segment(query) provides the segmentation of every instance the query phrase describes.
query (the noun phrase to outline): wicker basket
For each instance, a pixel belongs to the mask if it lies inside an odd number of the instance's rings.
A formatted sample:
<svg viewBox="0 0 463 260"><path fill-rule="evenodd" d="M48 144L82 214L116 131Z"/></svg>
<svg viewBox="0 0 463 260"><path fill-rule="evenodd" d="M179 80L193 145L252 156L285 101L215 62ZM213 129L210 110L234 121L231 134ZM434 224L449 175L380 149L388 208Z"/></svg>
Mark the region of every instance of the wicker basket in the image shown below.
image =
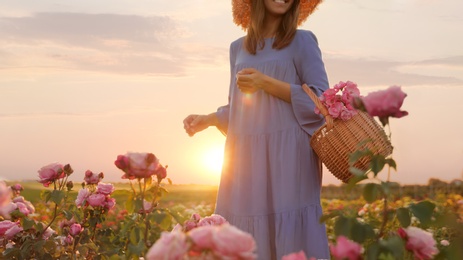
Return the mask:
<svg viewBox="0 0 463 260"><path fill-rule="evenodd" d="M326 123L313 133L310 144L322 162L333 175L346 184L352 176L350 172L349 155L359 149L367 148L371 150L376 154L381 154L388 157L392 152L392 146L382 127L370 116L367 113L360 111L350 119L345 121L332 118L325 107L313 91L305 85L302 86L304 90L314 102L317 107L325 118ZM363 157L352 166L366 171L369 167L369 158ZM367 140L371 140L360 147L359 143Z"/></svg>

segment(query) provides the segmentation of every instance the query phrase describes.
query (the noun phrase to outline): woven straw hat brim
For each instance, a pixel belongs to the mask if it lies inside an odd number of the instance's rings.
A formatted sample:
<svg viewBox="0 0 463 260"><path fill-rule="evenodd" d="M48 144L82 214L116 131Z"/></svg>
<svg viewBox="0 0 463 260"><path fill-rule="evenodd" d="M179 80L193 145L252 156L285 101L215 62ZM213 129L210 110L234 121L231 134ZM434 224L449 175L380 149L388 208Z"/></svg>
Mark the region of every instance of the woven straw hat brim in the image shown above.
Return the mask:
<svg viewBox="0 0 463 260"><path fill-rule="evenodd" d="M232 0L232 5L233 21L244 29L248 28L250 22L251 4L251 0ZM298 19L298 25L300 25L306 21L310 14L314 12L319 4L323 1L321 0L300 0L300 13Z"/></svg>

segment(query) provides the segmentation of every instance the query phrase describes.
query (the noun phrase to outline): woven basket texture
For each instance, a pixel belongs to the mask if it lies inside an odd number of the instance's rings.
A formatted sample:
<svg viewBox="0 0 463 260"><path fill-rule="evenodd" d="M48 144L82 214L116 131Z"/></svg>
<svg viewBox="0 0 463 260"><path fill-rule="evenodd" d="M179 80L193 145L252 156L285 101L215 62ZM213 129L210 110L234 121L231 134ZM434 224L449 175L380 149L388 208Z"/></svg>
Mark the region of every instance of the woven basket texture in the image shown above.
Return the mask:
<svg viewBox="0 0 463 260"><path fill-rule="evenodd" d="M365 112L357 110L358 113L349 120L334 119L329 115L327 110L313 91L304 84L303 89L310 97L325 118L326 123L313 133L310 144L322 162L331 173L338 179L346 184L353 175L349 170L351 166L349 163L349 155L357 150L367 148L377 154L388 156L392 153L393 148L384 130L377 121ZM352 166L364 170L369 170L370 159L362 157Z"/></svg>

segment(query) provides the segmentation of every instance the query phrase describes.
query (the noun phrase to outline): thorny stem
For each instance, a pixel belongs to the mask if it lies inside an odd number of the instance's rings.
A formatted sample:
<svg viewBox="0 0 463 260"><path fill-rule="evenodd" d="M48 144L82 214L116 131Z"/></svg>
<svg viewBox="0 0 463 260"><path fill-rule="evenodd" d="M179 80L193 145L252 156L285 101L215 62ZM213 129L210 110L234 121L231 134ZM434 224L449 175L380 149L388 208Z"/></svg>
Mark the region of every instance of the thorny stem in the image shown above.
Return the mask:
<svg viewBox="0 0 463 260"><path fill-rule="evenodd" d="M383 215L383 219L379 234L378 233L378 238L380 238L384 235L384 231L388 220L388 207L387 196L385 192L383 192L384 196L384 204Z"/></svg>

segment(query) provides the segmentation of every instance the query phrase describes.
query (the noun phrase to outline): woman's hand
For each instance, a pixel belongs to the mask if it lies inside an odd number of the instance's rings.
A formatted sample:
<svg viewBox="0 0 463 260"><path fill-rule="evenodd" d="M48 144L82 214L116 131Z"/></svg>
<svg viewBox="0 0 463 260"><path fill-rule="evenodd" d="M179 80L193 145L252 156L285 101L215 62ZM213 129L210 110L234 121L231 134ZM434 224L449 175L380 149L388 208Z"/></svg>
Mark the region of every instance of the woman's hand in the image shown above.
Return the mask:
<svg viewBox="0 0 463 260"><path fill-rule="evenodd" d="M216 114L214 113L210 113L212 114L204 115L199 115L193 114L188 116L183 120L184 128L186 132L189 136L192 136L198 132L202 131L210 126L215 126L218 124L218 120Z"/></svg>
<svg viewBox="0 0 463 260"><path fill-rule="evenodd" d="M261 89L268 93L289 103L291 103L291 97L290 84L276 79L266 75L257 70L253 68L245 68L237 73L236 78L237 85L240 90L244 93L253 93L260 89Z"/></svg>
<svg viewBox="0 0 463 260"><path fill-rule="evenodd" d="M239 89L244 93L253 93L261 89L265 86L266 78L267 76L259 71L253 68L245 68L237 73L236 78L236 82Z"/></svg>

